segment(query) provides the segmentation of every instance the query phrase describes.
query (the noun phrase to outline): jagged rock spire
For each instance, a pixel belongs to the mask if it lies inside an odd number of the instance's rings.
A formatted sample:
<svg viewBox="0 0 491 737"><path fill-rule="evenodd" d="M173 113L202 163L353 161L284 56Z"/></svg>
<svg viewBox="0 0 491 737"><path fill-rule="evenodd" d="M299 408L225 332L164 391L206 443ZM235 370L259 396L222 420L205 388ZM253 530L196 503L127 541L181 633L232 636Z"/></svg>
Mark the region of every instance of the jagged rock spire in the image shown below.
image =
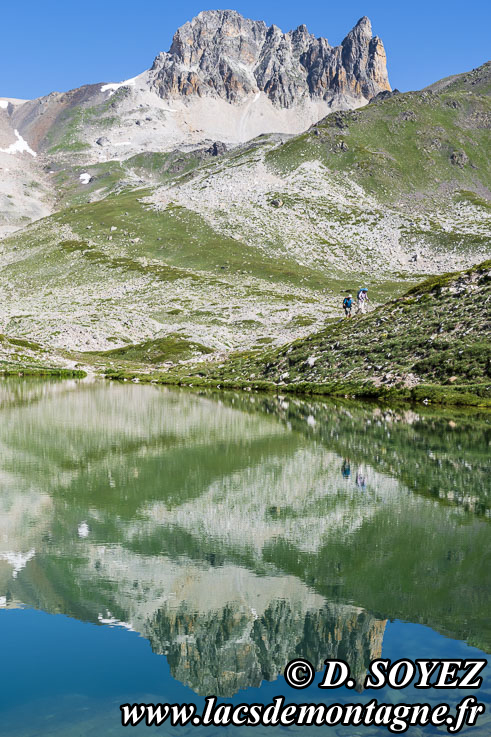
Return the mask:
<svg viewBox="0 0 491 737"><path fill-rule="evenodd" d="M247 19L235 11L229 10L204 11L176 31L169 52L160 54L155 60L152 69L152 86L162 97L179 96L215 96L237 103L252 93L264 92L276 107L291 107L301 102L305 97L329 101L339 98L359 104L390 88L387 75L385 51L381 40L372 36L371 23L367 17L362 17L338 47L331 47L325 38L315 38L304 25L285 34L276 26L267 27L264 22Z"/></svg>

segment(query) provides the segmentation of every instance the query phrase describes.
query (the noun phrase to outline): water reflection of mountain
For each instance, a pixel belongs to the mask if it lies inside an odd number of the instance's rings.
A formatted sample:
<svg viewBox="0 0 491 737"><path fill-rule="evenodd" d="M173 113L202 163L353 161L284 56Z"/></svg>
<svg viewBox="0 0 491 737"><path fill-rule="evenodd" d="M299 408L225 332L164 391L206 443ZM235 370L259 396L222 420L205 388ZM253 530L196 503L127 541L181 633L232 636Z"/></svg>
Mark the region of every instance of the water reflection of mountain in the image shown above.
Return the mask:
<svg viewBox="0 0 491 737"><path fill-rule="evenodd" d="M165 653L174 676L198 692L226 694L277 677L292 656L308 657L320 668L325 657L345 657L360 679L370 658L380 652L385 618L396 617L425 624L489 650L490 536L486 518L485 469L489 427L478 414L472 422L472 441L465 416L453 420L445 415L387 412L374 408L227 395L215 398L148 387L94 383L64 391L36 390L35 403L4 401L0 426L0 603L14 600L95 622L118 623L143 633L157 653ZM438 463L444 471L453 500L433 482L423 486L421 479L434 479ZM366 483L355 484L358 470ZM346 478L346 457L352 470Z"/></svg>
<svg viewBox="0 0 491 737"><path fill-rule="evenodd" d="M392 408L374 403L370 405L346 400L316 401L266 395L246 396L242 393L226 393L222 398L223 402L249 413L262 412L275 416L289 427L323 443L328 447L343 456L350 455L354 462L370 464L382 472L390 474L412 490L488 516L491 510L491 472L488 456L491 439L491 418L488 410L449 408L429 408L421 405L410 408L407 404Z"/></svg>
<svg viewBox="0 0 491 737"><path fill-rule="evenodd" d="M216 694L231 696L240 689L259 685L263 680L274 681L290 660L296 657L307 658L320 671L326 658L341 658L350 663L351 670L360 691L369 661L380 656L385 622L376 619L363 610L348 606L325 604L322 608L305 611L301 601L275 599L260 613L251 608L247 611L230 602L221 611L204 614L182 610L170 613L160 610L144 630L155 651L166 654L174 677L203 695Z"/></svg>

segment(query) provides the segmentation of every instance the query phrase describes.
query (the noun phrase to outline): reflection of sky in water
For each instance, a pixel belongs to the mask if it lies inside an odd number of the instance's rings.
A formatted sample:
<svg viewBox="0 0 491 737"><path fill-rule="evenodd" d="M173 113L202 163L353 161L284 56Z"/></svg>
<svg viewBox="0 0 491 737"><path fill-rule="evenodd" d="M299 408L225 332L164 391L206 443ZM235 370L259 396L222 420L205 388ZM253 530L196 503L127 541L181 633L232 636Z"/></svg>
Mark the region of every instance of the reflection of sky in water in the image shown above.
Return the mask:
<svg viewBox="0 0 491 737"><path fill-rule="evenodd" d="M3 658L9 665L0 696L4 734L20 736L47 735L68 737L72 735L125 734L127 729L119 725L121 703L191 702L202 708L205 700L171 677L167 660L154 654L144 639L118 628L98 627L61 616L55 616L29 610L17 610L0 614L0 643ZM415 689L367 691L361 694L341 688L324 695L317 687L321 674L308 689L297 691L288 687L281 676L273 683L264 682L260 688L250 688L229 699L219 699L227 703L269 703L276 695L285 695L288 703L338 702L343 703L365 703L375 697L379 703L448 703L454 707L464 696L475 692L446 690L432 693ZM382 656L394 660L408 655L423 658L471 658L484 657L481 652L461 642L448 639L426 627L396 621L387 625ZM490 735L491 722L489 714L484 714L475 727L461 731L480 737ZM479 701L491 707L491 669L488 665L484 685L476 694ZM210 733L210 730L192 728L172 729L164 725L159 728L159 733ZM277 733L279 728L242 728L239 733ZM364 727L360 733L371 735L390 734L378 728ZM309 727L288 727L295 732L308 735ZM425 728L421 734L443 734L435 728ZM316 728L316 732L336 734L336 729ZM337 728L340 734L352 734L352 728ZM410 728L407 734L419 734L419 728ZM233 728L221 728L220 733L229 734ZM132 728L143 733L148 727Z"/></svg>
<svg viewBox="0 0 491 737"><path fill-rule="evenodd" d="M228 394L203 396L154 387L68 382L7 382L0 387L0 648L6 676L0 696L3 725L7 735L120 735L119 704L128 701L192 701L201 705L205 694L216 693L235 702L267 702L283 692L289 701L320 700L317 687L297 692L285 686L281 673L291 657L306 656L320 670L325 657L345 657L360 680L371 657L466 658L491 649L489 622L489 550L488 418L478 413L390 410L341 402L329 403ZM433 696L410 689L359 693L336 689L336 699L360 703L374 697L391 702L432 700ZM433 701L460 702L461 692L439 691ZM491 733L488 714L471 731L478 736ZM478 695L481 701L491 704L489 676ZM410 728L409 735L436 734L438 730ZM380 728L359 728L364 735L381 734ZM350 727L327 730L351 736Z"/></svg>

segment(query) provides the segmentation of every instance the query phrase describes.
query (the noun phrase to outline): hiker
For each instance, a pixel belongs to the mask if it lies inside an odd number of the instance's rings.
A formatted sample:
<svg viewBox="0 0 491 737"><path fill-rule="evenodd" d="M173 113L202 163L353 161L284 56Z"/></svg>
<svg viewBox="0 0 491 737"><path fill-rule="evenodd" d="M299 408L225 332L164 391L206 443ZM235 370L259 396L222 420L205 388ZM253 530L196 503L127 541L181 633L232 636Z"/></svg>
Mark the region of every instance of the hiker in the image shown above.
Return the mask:
<svg viewBox="0 0 491 737"><path fill-rule="evenodd" d="M343 302L343 306L346 318L351 318L352 316L352 305L353 303L351 294L348 294L348 296L344 298Z"/></svg>
<svg viewBox="0 0 491 737"><path fill-rule="evenodd" d="M351 471L350 460L349 458L345 458L342 465L341 470L342 477L345 479L350 479L351 475Z"/></svg>
<svg viewBox="0 0 491 737"><path fill-rule="evenodd" d="M366 314L366 306L369 300L368 295L368 290L365 288L360 288L357 295L357 314L361 312L362 314Z"/></svg>
<svg viewBox="0 0 491 737"><path fill-rule="evenodd" d="M366 488L366 478L363 472L363 468L362 470L361 466L358 470L356 478L356 484L361 490L365 490Z"/></svg>

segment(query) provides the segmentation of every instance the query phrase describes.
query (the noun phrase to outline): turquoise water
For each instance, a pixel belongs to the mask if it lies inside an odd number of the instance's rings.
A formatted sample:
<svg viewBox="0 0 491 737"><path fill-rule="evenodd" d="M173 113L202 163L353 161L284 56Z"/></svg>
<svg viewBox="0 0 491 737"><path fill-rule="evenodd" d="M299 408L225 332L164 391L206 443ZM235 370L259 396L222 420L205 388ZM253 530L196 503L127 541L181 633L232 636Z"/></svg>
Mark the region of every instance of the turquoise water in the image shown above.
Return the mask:
<svg viewBox="0 0 491 737"><path fill-rule="evenodd" d="M118 705L128 702L194 702L201 708L207 695L216 694L225 703L267 703L280 694L289 702L422 702L455 704L474 691L443 690L426 694L413 688L323 692L314 684L305 690L293 690L283 679L284 666L294 657L307 657L321 674L325 658L345 658L360 684L372 658L486 658L491 649L490 598L490 423L488 414L401 407L396 410L345 402L317 402L256 395L180 392L159 387L97 382L5 381L0 385L0 734L11 736L125 735ZM163 724L158 732L183 734L276 733L285 728L173 728ZM389 734L384 727L318 727L315 732L348 736ZM477 699L491 707L491 674L488 667ZM489 713L465 732L480 737L491 733ZM410 727L409 735L446 734L445 728ZM312 734L313 727L288 727L302 735ZM142 734L149 727L128 728Z"/></svg>

